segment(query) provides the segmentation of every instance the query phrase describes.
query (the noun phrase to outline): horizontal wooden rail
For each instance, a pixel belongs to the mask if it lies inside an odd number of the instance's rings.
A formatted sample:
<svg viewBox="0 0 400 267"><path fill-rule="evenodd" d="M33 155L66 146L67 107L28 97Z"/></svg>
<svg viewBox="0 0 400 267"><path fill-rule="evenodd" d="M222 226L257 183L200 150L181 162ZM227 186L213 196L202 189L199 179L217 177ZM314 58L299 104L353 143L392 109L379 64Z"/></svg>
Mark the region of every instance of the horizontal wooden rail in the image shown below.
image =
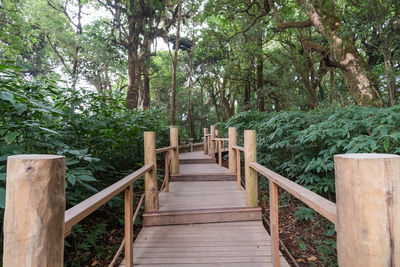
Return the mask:
<svg viewBox="0 0 400 267"><path fill-rule="evenodd" d="M229 141L229 138L213 138L215 139L211 139L214 141Z"/></svg>
<svg viewBox="0 0 400 267"><path fill-rule="evenodd" d="M249 165L250 167L262 175L266 177L271 181L303 202L307 205L315 210L323 216L335 224L337 223L337 217L336 204L324 198L300 185L278 174L259 164L255 162L250 162Z"/></svg>
<svg viewBox="0 0 400 267"><path fill-rule="evenodd" d="M156 150L156 154L165 152L176 149L178 147L174 146L167 146L169 147L165 147L157 149Z"/></svg>
<svg viewBox="0 0 400 267"><path fill-rule="evenodd" d="M72 226L78 223L93 212L103 205L108 201L123 191L147 172L153 169L153 165L146 165L129 175L124 178L92 196L71 208L65 211L65 237L70 233Z"/></svg>
<svg viewBox="0 0 400 267"><path fill-rule="evenodd" d="M244 147L238 146L232 146L233 149L244 152Z"/></svg>

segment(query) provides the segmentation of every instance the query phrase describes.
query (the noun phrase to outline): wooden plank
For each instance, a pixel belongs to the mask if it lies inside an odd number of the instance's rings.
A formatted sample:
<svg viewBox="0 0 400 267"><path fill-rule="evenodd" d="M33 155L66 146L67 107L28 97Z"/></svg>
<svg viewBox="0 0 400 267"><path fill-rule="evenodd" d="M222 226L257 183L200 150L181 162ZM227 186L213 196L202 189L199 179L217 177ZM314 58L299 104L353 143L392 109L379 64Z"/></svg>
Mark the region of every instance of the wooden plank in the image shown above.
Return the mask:
<svg viewBox="0 0 400 267"><path fill-rule="evenodd" d="M157 149L156 150L156 154L165 152L176 149L178 147L174 146L167 146L169 147L165 147Z"/></svg>
<svg viewBox="0 0 400 267"><path fill-rule="evenodd" d="M127 188L131 184L138 180L140 178L147 172L153 169L153 165L145 165L143 167L103 190L89 198L69 209L65 213L65 225L66 233L74 225L78 223L97 209L103 205L108 201Z"/></svg>
<svg viewBox="0 0 400 267"><path fill-rule="evenodd" d="M210 174L221 173L230 174L232 175L227 168L218 166L219 165L214 163L211 163L207 164L182 164L180 167L180 174Z"/></svg>
<svg viewBox="0 0 400 267"><path fill-rule="evenodd" d="M171 179L169 179L173 182L177 182L196 181L236 181L236 175L219 173L221 174L216 173L214 174L195 174L191 175L187 174L175 175L171 175Z"/></svg>
<svg viewBox="0 0 400 267"><path fill-rule="evenodd" d="M324 198L300 185L295 183L284 177L255 162L251 162L250 167L269 179L271 180L280 187L294 196L332 222L336 224L337 220L336 204Z"/></svg>
<svg viewBox="0 0 400 267"><path fill-rule="evenodd" d="M134 244L135 256L135 263L139 266L230 266L268 266L272 267L271 254L271 249L269 241L269 237L261 221L251 221L247 222L239 222L183 225L165 226L146 227L141 231ZM286 267L289 266L283 257L280 255L281 265ZM189 231L190 235L179 237L179 232ZM194 233L199 233L196 237L191 237ZM216 233L216 228L218 231L218 236L214 236ZM171 237L171 232L176 233ZM251 230L246 229L247 225Z"/></svg>
<svg viewBox="0 0 400 267"><path fill-rule="evenodd" d="M261 208L226 208L222 209L213 209L191 210L160 211L156 213L143 213L143 226L164 225L184 224L195 223L207 223L218 222L241 221L261 220Z"/></svg>
<svg viewBox="0 0 400 267"><path fill-rule="evenodd" d="M203 164L216 163L216 159L214 158L215 159L209 158L205 159L180 159L179 162L181 164Z"/></svg>
<svg viewBox="0 0 400 267"><path fill-rule="evenodd" d="M239 146L235 145L231 147L233 148L233 149L244 152L244 147Z"/></svg>

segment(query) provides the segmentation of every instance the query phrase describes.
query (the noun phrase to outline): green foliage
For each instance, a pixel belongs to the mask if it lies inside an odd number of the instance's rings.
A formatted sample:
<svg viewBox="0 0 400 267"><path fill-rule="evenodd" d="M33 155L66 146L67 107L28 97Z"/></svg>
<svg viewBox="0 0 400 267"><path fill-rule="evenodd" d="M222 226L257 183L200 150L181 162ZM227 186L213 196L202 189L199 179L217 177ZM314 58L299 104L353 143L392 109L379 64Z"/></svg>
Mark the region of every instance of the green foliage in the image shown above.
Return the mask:
<svg viewBox="0 0 400 267"><path fill-rule="evenodd" d="M157 146L167 145L169 129L165 112L157 109L146 111L124 109L123 94L115 94L107 96L84 90L76 91L66 88L60 88L55 81L40 79L29 80L22 77L18 69L8 64L0 64L0 200L0 207L4 209L6 168L6 161L8 156L18 154L57 154L66 156L66 188L67 208L73 206L143 165L143 131L157 131ZM95 223L91 232L78 239L75 249L90 250L105 226ZM106 205L120 206L123 202L115 198ZM135 183L136 187L141 187L141 183ZM73 232L79 230L74 228Z"/></svg>
<svg viewBox="0 0 400 267"><path fill-rule="evenodd" d="M333 200L335 195L333 155L344 153L400 153L400 105L389 108L358 107L354 106L346 108L313 110L309 112L297 111L286 111L275 113L265 113L250 111L237 114L220 128L231 126L237 127L240 133L246 129L253 129L257 130L258 159L259 163L320 194Z"/></svg>
<svg viewBox="0 0 400 267"><path fill-rule="evenodd" d="M300 221L312 221L314 218L315 211L313 209L305 207L298 207L295 212L294 214L297 220Z"/></svg>

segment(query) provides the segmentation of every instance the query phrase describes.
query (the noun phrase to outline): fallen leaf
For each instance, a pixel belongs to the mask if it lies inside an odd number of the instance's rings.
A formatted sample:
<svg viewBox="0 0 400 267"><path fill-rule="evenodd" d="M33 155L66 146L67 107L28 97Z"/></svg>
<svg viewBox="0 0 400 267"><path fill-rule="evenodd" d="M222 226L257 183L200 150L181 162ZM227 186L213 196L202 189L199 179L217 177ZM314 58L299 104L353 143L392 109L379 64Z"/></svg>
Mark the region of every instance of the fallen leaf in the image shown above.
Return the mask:
<svg viewBox="0 0 400 267"><path fill-rule="evenodd" d="M297 259L298 262L307 262L305 260L300 258L301 259Z"/></svg>
<svg viewBox="0 0 400 267"><path fill-rule="evenodd" d="M96 260L94 260L91 265L91 266L95 266L98 265L98 261Z"/></svg>
<svg viewBox="0 0 400 267"><path fill-rule="evenodd" d="M309 257L306 259L309 261L316 261L317 259L317 257L313 256Z"/></svg>

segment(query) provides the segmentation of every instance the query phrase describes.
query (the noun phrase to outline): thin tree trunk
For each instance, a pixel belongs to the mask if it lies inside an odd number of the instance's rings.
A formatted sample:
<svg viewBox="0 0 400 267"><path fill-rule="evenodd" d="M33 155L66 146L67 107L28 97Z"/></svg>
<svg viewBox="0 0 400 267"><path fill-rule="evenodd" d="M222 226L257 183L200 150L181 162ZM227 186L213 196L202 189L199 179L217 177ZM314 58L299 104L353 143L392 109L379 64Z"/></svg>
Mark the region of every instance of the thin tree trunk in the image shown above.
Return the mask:
<svg viewBox="0 0 400 267"><path fill-rule="evenodd" d="M260 36L257 41L258 43L258 47L260 50L259 54L258 52L257 65L257 103L258 109L261 113L265 111L265 94L263 86L263 49L263 45L262 34L258 34Z"/></svg>
<svg viewBox="0 0 400 267"><path fill-rule="evenodd" d="M394 90L393 92L392 81L392 70L391 57L390 52L386 53L387 52L383 53L384 59L385 68L387 84L387 90L389 102L389 106L391 106L395 105Z"/></svg>
<svg viewBox="0 0 400 267"><path fill-rule="evenodd" d="M171 101L170 122L171 125L175 125L176 104L176 80L177 60L179 48L180 36L181 12L182 10L181 4L181 0L179 0L178 3L178 12L177 27L177 31L175 41L175 50L172 67L172 88Z"/></svg>
<svg viewBox="0 0 400 267"><path fill-rule="evenodd" d="M335 76L335 68L331 68L330 71L330 96L329 94L330 106L334 105L333 104L334 94Z"/></svg>

